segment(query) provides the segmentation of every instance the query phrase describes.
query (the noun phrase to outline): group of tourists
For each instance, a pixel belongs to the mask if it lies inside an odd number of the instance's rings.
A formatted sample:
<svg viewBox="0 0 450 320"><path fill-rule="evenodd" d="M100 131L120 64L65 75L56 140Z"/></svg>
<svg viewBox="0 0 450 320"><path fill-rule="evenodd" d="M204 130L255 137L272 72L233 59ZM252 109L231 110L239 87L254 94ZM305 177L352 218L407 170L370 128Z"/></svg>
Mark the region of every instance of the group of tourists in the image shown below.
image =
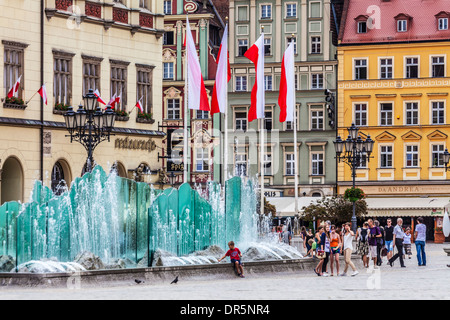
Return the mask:
<svg viewBox="0 0 450 320"><path fill-rule="evenodd" d="M320 225L314 234L311 229L307 230L303 226L301 232L305 251L307 252L307 256L319 258L319 262L313 271L319 276L334 276L334 269L337 276L347 276L348 269L352 268L351 276L355 276L359 273L355 266L351 260L351 256L354 250L352 241L356 240L356 253L360 255L362 259L364 267L369 268L369 264L372 259L374 267L381 266L383 262L383 257L387 257L387 263L392 267L397 259L399 259L401 267L406 267L404 261L405 258L411 259L412 254L411 249L411 245L412 231L410 227L404 227L402 218L398 218L396 226L392 226L392 220L388 218L386 227L381 227L379 221L370 219L363 223L362 227L357 229L356 235L351 229L352 225L349 221L341 226L341 228L332 225L330 221ZM420 217L414 231L414 236L417 253L418 266L426 266L425 242L426 240L426 227L423 222L423 218ZM345 263L344 270L340 274L340 266L339 257L343 253ZM394 247L395 245L396 251L394 256Z"/></svg>

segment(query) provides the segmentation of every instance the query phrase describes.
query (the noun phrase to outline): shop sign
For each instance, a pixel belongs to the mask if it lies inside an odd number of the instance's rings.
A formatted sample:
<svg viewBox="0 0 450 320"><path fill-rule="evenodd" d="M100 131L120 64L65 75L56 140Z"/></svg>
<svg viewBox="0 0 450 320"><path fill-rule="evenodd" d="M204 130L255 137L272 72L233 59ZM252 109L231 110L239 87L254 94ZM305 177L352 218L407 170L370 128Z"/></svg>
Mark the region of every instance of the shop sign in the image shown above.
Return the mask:
<svg viewBox="0 0 450 320"><path fill-rule="evenodd" d="M123 139L119 138L115 140L115 148L119 149L138 150L142 150L150 152L154 151L156 148L156 142L151 139L146 140L130 139L127 137Z"/></svg>

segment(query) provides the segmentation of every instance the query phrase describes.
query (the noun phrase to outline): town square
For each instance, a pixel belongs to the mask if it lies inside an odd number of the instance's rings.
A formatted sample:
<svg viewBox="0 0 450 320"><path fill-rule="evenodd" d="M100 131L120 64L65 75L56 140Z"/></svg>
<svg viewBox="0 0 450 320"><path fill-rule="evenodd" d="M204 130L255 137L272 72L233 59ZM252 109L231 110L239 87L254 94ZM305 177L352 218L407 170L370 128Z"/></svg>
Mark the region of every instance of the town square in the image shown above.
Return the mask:
<svg viewBox="0 0 450 320"><path fill-rule="evenodd" d="M33 0L24 1L4 0L0 2L1 77L0 134L0 300L235 300L223 305L182 304L170 310L183 316L270 315L270 304L239 304L239 300L450 300L450 137L449 87L450 8L447 0Z"/></svg>

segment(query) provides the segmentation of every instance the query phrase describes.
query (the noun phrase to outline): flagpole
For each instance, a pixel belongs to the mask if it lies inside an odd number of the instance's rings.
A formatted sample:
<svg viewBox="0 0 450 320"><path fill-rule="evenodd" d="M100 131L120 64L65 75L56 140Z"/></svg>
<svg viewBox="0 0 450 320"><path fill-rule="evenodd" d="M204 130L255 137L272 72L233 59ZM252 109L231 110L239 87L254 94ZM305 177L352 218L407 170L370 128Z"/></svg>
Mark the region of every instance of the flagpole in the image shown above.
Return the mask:
<svg viewBox="0 0 450 320"><path fill-rule="evenodd" d="M224 171L223 169L224 174L223 183L227 182L228 176L228 89L227 89L225 106L224 123L224 129L225 133L224 138L224 144L223 148L224 152ZM228 65L228 45L229 41L226 38L227 44L227 52L221 54L226 54L227 63ZM227 71L226 79L228 80L228 73ZM227 25L228 23L228 17L226 17ZM226 85L228 84L228 81L225 81ZM229 31L227 34L227 38L228 38Z"/></svg>
<svg viewBox="0 0 450 320"><path fill-rule="evenodd" d="M299 193L298 186L299 182L298 175L298 155L297 134L297 118L296 97L296 88L294 88L294 108L293 112L294 128L293 126L294 132L294 167L295 165L294 172L295 176L294 180L295 188L295 214L297 215L299 211L298 204L298 197ZM291 43L292 44L295 36L296 35L292 34ZM295 70L295 65L294 68Z"/></svg>
<svg viewBox="0 0 450 320"><path fill-rule="evenodd" d="M260 188L261 190L261 206L260 211L261 215L264 215L265 211L264 192L264 176L265 178L264 171L264 129L265 131L264 124L264 118L260 118L260 158L261 184ZM264 26L261 26L261 33L263 36L264 32ZM265 106L263 106L264 108L264 116L265 114Z"/></svg>
<svg viewBox="0 0 450 320"><path fill-rule="evenodd" d="M188 183L188 170L187 172L188 164L188 126L187 122L188 114L188 74L187 70L188 66L188 57L187 46L185 49L185 74L184 103L184 139L183 162L183 179L184 183ZM188 17L186 20L186 24L190 23L189 22ZM186 27L186 31L187 33L187 29Z"/></svg>

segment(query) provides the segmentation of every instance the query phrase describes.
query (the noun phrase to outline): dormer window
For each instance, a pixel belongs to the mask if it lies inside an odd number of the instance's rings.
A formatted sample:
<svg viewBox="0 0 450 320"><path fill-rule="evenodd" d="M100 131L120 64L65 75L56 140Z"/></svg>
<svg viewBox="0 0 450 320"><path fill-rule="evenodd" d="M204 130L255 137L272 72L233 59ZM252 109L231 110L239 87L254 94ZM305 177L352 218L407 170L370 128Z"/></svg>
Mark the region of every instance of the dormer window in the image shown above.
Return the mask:
<svg viewBox="0 0 450 320"><path fill-rule="evenodd" d="M449 24L450 12L444 11L442 11L435 15L435 16L437 20L437 27L439 31L444 31L449 29Z"/></svg>
<svg viewBox="0 0 450 320"><path fill-rule="evenodd" d="M412 21L412 17L406 14L402 13L394 17L397 23L397 32L406 32L409 30L411 21Z"/></svg>
<svg viewBox="0 0 450 320"><path fill-rule="evenodd" d="M398 20L397 23L397 32L406 32L407 30L407 20Z"/></svg>
<svg viewBox="0 0 450 320"><path fill-rule="evenodd" d="M449 19L447 18L439 18L438 23L438 30L448 30L448 23Z"/></svg>
<svg viewBox="0 0 450 320"><path fill-rule="evenodd" d="M367 24L369 17L366 15L359 15L359 16L355 18L356 23L357 27L357 33L360 34L364 34L368 32L368 24Z"/></svg>

